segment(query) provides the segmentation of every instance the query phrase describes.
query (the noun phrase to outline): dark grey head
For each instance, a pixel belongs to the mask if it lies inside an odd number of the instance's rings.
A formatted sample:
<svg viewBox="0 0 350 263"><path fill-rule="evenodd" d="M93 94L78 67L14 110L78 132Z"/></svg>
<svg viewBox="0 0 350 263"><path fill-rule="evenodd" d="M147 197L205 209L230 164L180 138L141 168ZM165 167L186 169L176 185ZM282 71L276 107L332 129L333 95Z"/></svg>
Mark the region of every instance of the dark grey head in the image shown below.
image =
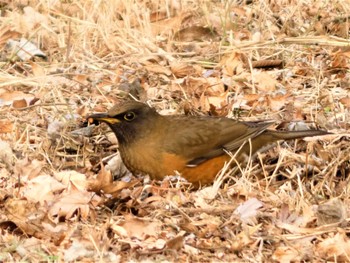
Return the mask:
<svg viewBox="0 0 350 263"><path fill-rule="evenodd" d="M155 120L160 116L154 109L143 103L135 101L125 101L115 105L106 113L102 113L90 115L87 119L92 119L95 121L107 123L116 135L119 143L131 142L136 139L138 135L138 131L143 130L147 127L150 127Z"/></svg>

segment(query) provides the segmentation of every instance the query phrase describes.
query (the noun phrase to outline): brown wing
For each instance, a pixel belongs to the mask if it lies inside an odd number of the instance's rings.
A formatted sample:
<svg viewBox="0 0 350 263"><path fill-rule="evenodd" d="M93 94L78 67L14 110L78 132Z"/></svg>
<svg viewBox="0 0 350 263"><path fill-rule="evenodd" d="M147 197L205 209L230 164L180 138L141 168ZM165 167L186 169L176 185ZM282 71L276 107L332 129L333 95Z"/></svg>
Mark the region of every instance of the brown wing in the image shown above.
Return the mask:
<svg viewBox="0 0 350 263"><path fill-rule="evenodd" d="M186 123L186 127L181 127L170 125L166 131L168 138L174 137L175 138L164 142L165 148L171 152L176 154L180 154L186 158L188 166L195 166L211 158L225 154L224 150L231 151L235 151L246 141L257 136L267 129L273 122L272 121L260 122L240 122L226 118L200 117L194 118L190 118L183 116L176 116L173 120L172 124L177 123Z"/></svg>

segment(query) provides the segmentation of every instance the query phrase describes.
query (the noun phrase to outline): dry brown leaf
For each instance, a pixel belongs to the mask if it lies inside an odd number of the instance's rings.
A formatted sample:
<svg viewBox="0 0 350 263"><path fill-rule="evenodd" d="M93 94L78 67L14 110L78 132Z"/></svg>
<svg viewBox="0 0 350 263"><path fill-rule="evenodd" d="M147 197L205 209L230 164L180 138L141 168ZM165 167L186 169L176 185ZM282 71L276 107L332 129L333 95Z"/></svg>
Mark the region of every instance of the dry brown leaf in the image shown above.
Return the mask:
<svg viewBox="0 0 350 263"><path fill-rule="evenodd" d="M86 190L87 188L88 183L86 177L86 175L73 170L65 170L67 171L63 171L55 173L54 174L54 178L55 178L60 182L61 182L66 186L68 186L70 184L74 184L75 187L80 190Z"/></svg>
<svg viewBox="0 0 350 263"><path fill-rule="evenodd" d="M350 250L350 241L345 231L339 228L338 231L335 236L331 236L326 238L318 244L317 243L316 250L317 252L323 259L328 260L337 260L337 262L344 262L349 260Z"/></svg>
<svg viewBox="0 0 350 263"><path fill-rule="evenodd" d="M332 59L331 66L332 68L336 69L349 68L348 57L349 56L348 53L350 52L344 53L339 52L335 54Z"/></svg>
<svg viewBox="0 0 350 263"><path fill-rule="evenodd" d="M127 215L125 218L125 222L121 224L114 226L110 227L114 230L119 234L125 235L130 238L136 238L140 240L144 240L148 238L150 236L156 236L161 226L160 222L146 220Z"/></svg>
<svg viewBox="0 0 350 263"><path fill-rule="evenodd" d="M188 13L184 12L186 13L180 13L179 15L166 19L158 21L151 23L151 27L153 36L162 35L169 35L173 32L178 30L181 26L182 22L192 16L192 13Z"/></svg>
<svg viewBox="0 0 350 263"><path fill-rule="evenodd" d="M10 144L0 139L0 163L2 163L8 166L8 167L12 167L14 159L14 157L15 157L11 147Z"/></svg>
<svg viewBox="0 0 350 263"><path fill-rule="evenodd" d="M0 89L0 106L3 105L10 105L15 101L20 101L24 100L26 101L26 105L29 105L30 101L32 101L35 97L34 95L25 93L20 91L8 91L4 89Z"/></svg>
<svg viewBox="0 0 350 263"><path fill-rule="evenodd" d="M145 65L144 68L151 73L159 74L163 74L167 76L171 76L172 73L171 70L164 66L157 64L147 64L149 65Z"/></svg>
<svg viewBox="0 0 350 263"><path fill-rule="evenodd" d="M33 202L39 202L42 204L46 203L45 202L54 200L55 196L55 193L62 190L66 188L66 186L62 184L55 179L49 175L41 175L31 179L26 185L26 186L21 189L22 191L22 195L29 200Z"/></svg>
<svg viewBox="0 0 350 263"><path fill-rule="evenodd" d="M258 212L258 209L262 207L263 207L263 203L257 199L256 198L252 198L239 205L234 212L235 214L239 215L240 218L243 222L248 223L246 222L251 222L252 218L255 218Z"/></svg>
<svg viewBox="0 0 350 263"><path fill-rule="evenodd" d="M33 236L40 238L46 237L48 233L43 233L41 223L45 215L43 210L36 204L32 202L25 200L21 200L9 198L5 203L5 209L7 218L15 224L20 230L28 235Z"/></svg>
<svg viewBox="0 0 350 263"><path fill-rule="evenodd" d="M83 117L86 117L88 115L89 111L89 109L84 105L80 107L79 106L76 110L76 113Z"/></svg>
<svg viewBox="0 0 350 263"><path fill-rule="evenodd" d="M88 183L87 188L90 192L91 191L98 193L103 192L103 190L106 186L107 187L112 184L113 180L113 178L110 171L105 169L104 165L102 164L101 163L101 168L98 174L96 179L89 180Z"/></svg>
<svg viewBox="0 0 350 263"><path fill-rule="evenodd" d="M16 38L20 37L20 33L13 31L9 25L3 25L0 29L0 47L3 47L8 41L8 40L12 39L16 39Z"/></svg>
<svg viewBox="0 0 350 263"><path fill-rule="evenodd" d="M267 96L267 102L272 111L277 112L281 110L281 109L285 107L285 105L289 102L290 94L285 94L285 95Z"/></svg>
<svg viewBox="0 0 350 263"><path fill-rule="evenodd" d="M202 68L191 65L187 64L189 63L178 62L174 62L170 64L170 68L172 72L176 77L181 78L188 76L199 76L201 73L201 69Z"/></svg>
<svg viewBox="0 0 350 263"><path fill-rule="evenodd" d="M178 251L183 247L184 243L184 236L180 235L177 236L167 241L166 242L166 246L168 249L172 249Z"/></svg>
<svg viewBox="0 0 350 263"><path fill-rule="evenodd" d="M7 119L4 119L0 120L0 133L9 133L13 131L14 125L12 121Z"/></svg>
<svg viewBox="0 0 350 263"><path fill-rule="evenodd" d="M85 74L76 74L75 76L74 74L73 80L83 85L87 85L91 82L89 80L90 76ZM98 84L101 85L100 81ZM110 84L109 82L108 84Z"/></svg>
<svg viewBox="0 0 350 263"><path fill-rule="evenodd" d="M223 57L218 66L221 67L223 67L223 73L228 76L232 77L232 76L241 74L244 70L245 65L242 53L234 52L230 53L232 54Z"/></svg>
<svg viewBox="0 0 350 263"><path fill-rule="evenodd" d="M175 33L174 38L179 41L189 42L198 41L209 41L214 39L214 40L218 38L218 36L214 29L212 28L205 27L201 26L189 26L191 27L187 27L180 30Z"/></svg>
<svg viewBox="0 0 350 263"><path fill-rule="evenodd" d="M12 107L16 109L20 108L24 108L28 106L28 104L26 100L25 99L21 99L19 100L14 100L12 103Z"/></svg>
<svg viewBox="0 0 350 263"><path fill-rule="evenodd" d="M347 109L350 109L350 97L348 96L346 97L342 97L344 98L339 99L339 102L343 104Z"/></svg>
<svg viewBox="0 0 350 263"><path fill-rule="evenodd" d="M32 160L25 159L19 160L15 163L15 167L14 170L16 175L21 177L22 178L30 180L30 179L34 178L39 175L46 162L44 161L40 161L35 159L31 161Z"/></svg>
<svg viewBox="0 0 350 263"><path fill-rule="evenodd" d="M318 226L329 224L338 223L342 223L347 218L346 207L342 201L338 199L332 199L325 203L318 206L316 212L317 222Z"/></svg>
<svg viewBox="0 0 350 263"><path fill-rule="evenodd" d="M56 217L58 221L62 217L69 219L76 213L84 219L87 219L90 214L90 208L96 206L100 203L101 199L94 193L89 192L85 191L79 191L73 184L68 191L61 194L54 203L51 207L49 211L49 215L51 218Z"/></svg>
<svg viewBox="0 0 350 263"><path fill-rule="evenodd" d="M46 76L46 74L43 68L44 67L42 67L38 64L32 61L29 61L30 64L32 68L33 73L35 77L39 77Z"/></svg>
<svg viewBox="0 0 350 263"><path fill-rule="evenodd" d="M232 249L235 251L241 251L242 249L255 241L252 237L255 233L261 229L262 225L263 224L259 224L255 226L246 226L244 230L239 233L236 237L236 238L232 243Z"/></svg>
<svg viewBox="0 0 350 263"><path fill-rule="evenodd" d="M280 246L282 247L277 247L272 256L272 259L277 261L278 262L288 263L290 262L301 261L302 259L300 253L300 251L292 247Z"/></svg>
<svg viewBox="0 0 350 263"><path fill-rule="evenodd" d="M254 81L257 85L258 90L265 92L271 92L276 90L276 86L278 83L271 75L266 72L256 72L254 75Z"/></svg>

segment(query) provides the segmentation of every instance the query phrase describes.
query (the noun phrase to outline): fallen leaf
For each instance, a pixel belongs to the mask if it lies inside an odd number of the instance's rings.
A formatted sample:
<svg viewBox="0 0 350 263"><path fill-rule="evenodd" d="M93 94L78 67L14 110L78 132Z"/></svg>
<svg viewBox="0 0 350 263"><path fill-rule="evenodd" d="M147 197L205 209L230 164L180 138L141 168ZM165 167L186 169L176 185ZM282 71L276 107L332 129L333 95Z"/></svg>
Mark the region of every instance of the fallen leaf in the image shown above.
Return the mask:
<svg viewBox="0 0 350 263"><path fill-rule="evenodd" d="M318 226L329 224L337 223L341 223L342 222L347 218L346 207L342 201L338 199L332 199L325 203L317 206L316 212L317 222Z"/></svg>
<svg viewBox="0 0 350 263"><path fill-rule="evenodd" d="M317 246L315 250L323 259L328 260L335 260L338 262L344 262L348 261L350 253L350 242L349 238L344 230L338 228L338 232L335 236L326 238L324 240L317 244Z"/></svg>
<svg viewBox="0 0 350 263"><path fill-rule="evenodd" d="M166 242L166 246L168 249L172 249L178 251L183 247L184 243L184 236L180 235L177 236L167 241Z"/></svg>
<svg viewBox="0 0 350 263"><path fill-rule="evenodd" d="M300 251L292 247L282 246L281 247L277 247L272 256L272 259L277 261L280 262L286 263L298 261L298 262L302 260L302 259L300 256Z"/></svg>
<svg viewBox="0 0 350 263"><path fill-rule="evenodd" d="M13 163L15 155L14 157L14 155L12 149L9 144L10 143L5 142L0 139L0 162L1 162L5 164L9 167L11 167Z"/></svg>
<svg viewBox="0 0 350 263"><path fill-rule="evenodd" d="M246 223L250 221L251 219L257 215L258 211L259 208L263 207L263 203L257 199L256 198L252 198L239 205L234 212L235 214L239 215L241 220Z"/></svg>
<svg viewBox="0 0 350 263"><path fill-rule="evenodd" d="M84 244L83 243L76 240L74 240L69 248L64 251L64 261L67 262L79 261L79 259L93 257L94 253L95 253L94 250L89 249L85 248Z"/></svg>
<svg viewBox="0 0 350 263"><path fill-rule="evenodd" d="M41 175L31 179L21 190L22 190L22 195L32 202L39 202L42 204L45 202L54 200L55 196L55 193L62 190L66 188L66 186L56 180L56 179L49 175Z"/></svg>
<svg viewBox="0 0 350 263"><path fill-rule="evenodd" d="M12 39L7 42L9 46L13 51L22 61L26 61L31 59L32 57L36 56L44 58L46 58L46 56L44 52L39 49L36 45L28 40L28 39L23 38L19 41L13 40Z"/></svg>
<svg viewBox="0 0 350 263"><path fill-rule="evenodd" d="M260 224L259 224L255 226L246 226L244 230L239 233L233 241L231 246L234 251L241 251L242 249L255 241L255 239L251 237L256 233L256 232L260 230L262 225Z"/></svg>
<svg viewBox="0 0 350 263"><path fill-rule="evenodd" d="M16 175L21 177L22 178L30 180L31 179L39 175L45 163L45 161L40 161L35 159L33 160L32 161L26 158L25 159L19 160L15 163L15 165L14 170Z"/></svg>
<svg viewBox="0 0 350 263"><path fill-rule="evenodd" d="M28 106L28 104L26 100L25 99L21 99L19 100L14 100L12 103L12 107L16 109L20 108L24 108Z"/></svg>
<svg viewBox="0 0 350 263"><path fill-rule="evenodd" d="M127 233L128 237L131 238L136 238L140 240L143 240L149 236L156 236L158 232L160 229L160 223L154 221L154 222L147 220L145 220L131 216L126 216L125 218L125 222L121 224L119 224L119 227L122 227L125 231L119 231L123 233Z"/></svg>
<svg viewBox="0 0 350 263"><path fill-rule="evenodd" d="M15 100L16 101L20 101L25 100L26 103L24 104L29 105L30 103L35 97L34 95L25 93L20 91L7 91L3 89L4 90L0 90L0 106L4 106L4 105L8 106L13 104ZM19 102L22 103L24 102Z"/></svg>
<svg viewBox="0 0 350 263"><path fill-rule="evenodd" d="M207 41L211 40L216 39L218 38L218 34L215 31L215 29L207 27L199 26L192 26L181 29L174 34L174 38L179 41L189 42L198 41Z"/></svg>
<svg viewBox="0 0 350 263"><path fill-rule="evenodd" d="M86 177L86 175L73 170L69 170L67 171L63 171L55 173L54 174L54 178L55 178L60 182L61 182L66 186L68 186L70 184L74 184L75 187L80 190L86 190L87 188L88 183Z"/></svg>
<svg viewBox="0 0 350 263"><path fill-rule="evenodd" d="M11 120L3 119L4 120L0 120L0 133L9 133L13 131L14 126L12 121Z"/></svg>
<svg viewBox="0 0 350 263"><path fill-rule="evenodd" d="M52 217L57 217L57 219L64 217L65 219L69 219L76 213L84 219L88 218L90 211L90 207L95 207L101 202L101 198L94 193L89 192L85 191L79 191L73 184L68 191L63 193L60 197L59 196L51 207L49 211L49 215L52 219Z"/></svg>
<svg viewBox="0 0 350 263"><path fill-rule="evenodd" d="M48 235L43 233L41 223L45 215L45 211L34 203L27 200L21 200L12 198L8 198L4 203L7 218L15 224L21 231L30 236L35 236L41 238Z"/></svg>
<svg viewBox="0 0 350 263"><path fill-rule="evenodd" d="M256 72L254 75L254 81L257 85L257 89L261 91L267 92L271 92L276 90L276 86L278 83L276 79L275 79L269 74L265 72Z"/></svg>

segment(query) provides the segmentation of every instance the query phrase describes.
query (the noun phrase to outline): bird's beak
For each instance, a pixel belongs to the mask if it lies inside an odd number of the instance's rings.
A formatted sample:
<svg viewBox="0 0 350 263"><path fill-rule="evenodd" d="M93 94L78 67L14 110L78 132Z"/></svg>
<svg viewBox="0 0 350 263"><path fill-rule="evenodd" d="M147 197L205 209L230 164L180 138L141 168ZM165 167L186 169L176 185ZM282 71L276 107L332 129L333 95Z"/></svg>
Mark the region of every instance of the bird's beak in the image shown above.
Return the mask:
<svg viewBox="0 0 350 263"><path fill-rule="evenodd" d="M98 114L94 114L87 117L88 122L91 123L96 123L96 121L100 122L104 122L108 124L113 124L121 122L118 119L111 117L106 113L100 113Z"/></svg>

